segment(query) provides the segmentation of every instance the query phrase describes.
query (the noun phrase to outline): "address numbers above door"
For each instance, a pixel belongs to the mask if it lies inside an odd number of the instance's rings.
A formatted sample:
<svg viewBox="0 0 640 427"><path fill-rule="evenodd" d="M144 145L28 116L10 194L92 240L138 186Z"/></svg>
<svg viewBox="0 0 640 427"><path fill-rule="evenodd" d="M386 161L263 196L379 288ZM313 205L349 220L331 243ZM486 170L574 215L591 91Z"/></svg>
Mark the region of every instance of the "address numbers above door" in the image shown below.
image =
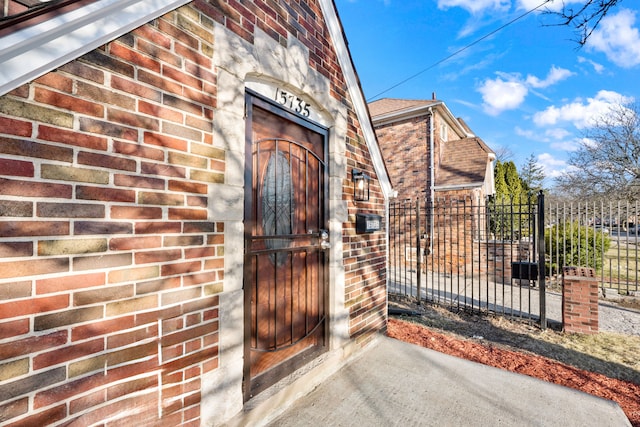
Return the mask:
<svg viewBox="0 0 640 427"><path fill-rule="evenodd" d="M274 83L250 81L246 83L246 87L273 101L282 106L286 109L297 115L311 120L320 124L325 124L323 119L319 113L318 107L309 101L309 97L295 91Z"/></svg>
<svg viewBox="0 0 640 427"><path fill-rule="evenodd" d="M309 117L311 113L311 106L305 101L294 94L280 88L276 88L275 99L276 102L305 117Z"/></svg>

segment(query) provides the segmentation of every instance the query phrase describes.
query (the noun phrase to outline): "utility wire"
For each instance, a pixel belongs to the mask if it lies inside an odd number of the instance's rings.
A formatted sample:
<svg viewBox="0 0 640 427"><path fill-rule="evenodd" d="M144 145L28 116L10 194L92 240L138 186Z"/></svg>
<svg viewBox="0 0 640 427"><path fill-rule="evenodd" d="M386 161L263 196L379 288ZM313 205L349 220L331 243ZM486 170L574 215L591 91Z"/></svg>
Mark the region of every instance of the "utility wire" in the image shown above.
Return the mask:
<svg viewBox="0 0 640 427"><path fill-rule="evenodd" d="M435 67L468 49L507 27L530 14L539 9L548 3L555 0L545 0L544 2L501 26L467 45L444 58L436 62L424 69L412 75L392 86L366 100L367 103L377 99L381 95L415 78L429 70Z"/></svg>

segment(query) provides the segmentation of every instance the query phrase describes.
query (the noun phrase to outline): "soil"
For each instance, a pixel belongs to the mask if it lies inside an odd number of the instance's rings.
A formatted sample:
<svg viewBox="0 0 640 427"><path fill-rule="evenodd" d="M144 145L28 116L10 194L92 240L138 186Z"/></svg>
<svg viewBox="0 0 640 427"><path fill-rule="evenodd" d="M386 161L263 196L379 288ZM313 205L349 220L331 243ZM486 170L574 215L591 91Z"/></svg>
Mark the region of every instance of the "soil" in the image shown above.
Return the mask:
<svg viewBox="0 0 640 427"><path fill-rule="evenodd" d="M416 322L415 317L390 317L388 325L388 335L393 338L415 344L454 356L491 366L534 377L557 384L569 387L603 398L617 402L625 413L634 427L640 427L640 382L636 368L606 374L597 371L608 372L603 369L581 369L538 354L510 346L508 339L488 340L485 336L475 335L467 338L441 331L442 323L434 328ZM485 325L482 330L485 335L491 335L491 328ZM515 324L514 329L532 327ZM416 316L416 312L400 312ZM444 319L444 325L451 323L448 319ZM476 318L474 323L484 323ZM506 338L515 334L507 332Z"/></svg>

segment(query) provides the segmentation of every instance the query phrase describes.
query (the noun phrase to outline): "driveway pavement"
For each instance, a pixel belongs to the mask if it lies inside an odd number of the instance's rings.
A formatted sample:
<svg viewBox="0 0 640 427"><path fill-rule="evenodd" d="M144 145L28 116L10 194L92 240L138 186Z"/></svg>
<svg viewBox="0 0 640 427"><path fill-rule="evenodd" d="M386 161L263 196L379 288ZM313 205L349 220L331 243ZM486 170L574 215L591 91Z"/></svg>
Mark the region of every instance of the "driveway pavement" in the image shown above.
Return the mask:
<svg viewBox="0 0 640 427"><path fill-rule="evenodd" d="M632 426L616 403L560 386L454 357L385 337L380 337L378 341L356 359L341 369L309 394L299 399L276 419L254 424L282 427L327 426L357 427L382 426L558 426L566 427L609 426Z"/></svg>

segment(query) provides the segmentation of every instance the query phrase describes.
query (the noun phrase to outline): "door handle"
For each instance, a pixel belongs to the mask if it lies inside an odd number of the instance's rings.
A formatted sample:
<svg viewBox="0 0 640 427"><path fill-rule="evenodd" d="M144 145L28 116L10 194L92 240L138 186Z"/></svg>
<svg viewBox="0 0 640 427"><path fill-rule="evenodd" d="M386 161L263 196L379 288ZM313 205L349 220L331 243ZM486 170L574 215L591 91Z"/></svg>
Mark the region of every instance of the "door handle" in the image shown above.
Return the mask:
<svg viewBox="0 0 640 427"><path fill-rule="evenodd" d="M329 234L327 230L320 230L319 234L320 242L320 247L322 250L326 250L330 248L331 248L331 244L329 241Z"/></svg>

